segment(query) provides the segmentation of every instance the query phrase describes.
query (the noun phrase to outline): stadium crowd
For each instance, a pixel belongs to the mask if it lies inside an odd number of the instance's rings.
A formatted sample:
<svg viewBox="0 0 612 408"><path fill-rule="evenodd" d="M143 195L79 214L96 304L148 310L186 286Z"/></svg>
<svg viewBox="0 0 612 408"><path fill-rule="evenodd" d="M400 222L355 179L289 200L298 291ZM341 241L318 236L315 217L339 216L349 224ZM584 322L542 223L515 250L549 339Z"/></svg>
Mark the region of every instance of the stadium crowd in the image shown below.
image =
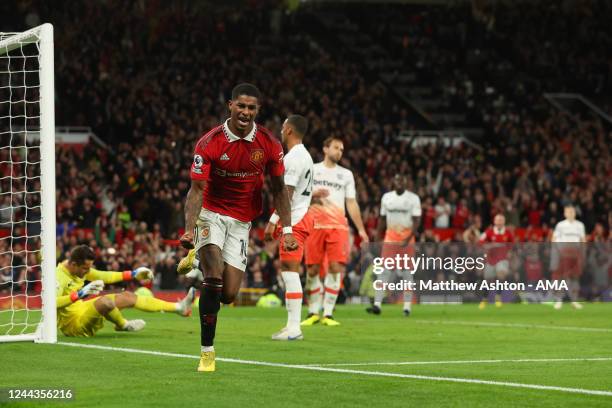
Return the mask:
<svg viewBox="0 0 612 408"><path fill-rule="evenodd" d="M606 241L612 220L612 192L611 128L598 118L561 113L542 99L540 88L523 90L523 98L500 104L498 99L460 93L462 103L478 100L478 114L487 136L480 146L466 145L447 147L437 144L413 146L395 139L398 131L412 129L391 89L363 70L359 61L352 61L314 41L299 13L279 15L263 2L248 2L242 9L187 2L126 2L111 0L104 2L19 2L16 8L23 22L52 21L56 27L57 124L88 125L107 146L91 143L79 149L59 145L56 155L58 256L64 257L67 250L80 242L96 248L99 268L121 270L147 264L157 272L158 286L165 289L176 288L175 265L186 252L174 244L183 227L183 204L189 185L189 170L195 140L206 130L218 124L227 115L226 100L233 84L246 80L255 83L264 92L259 122L278 135L283 118L292 111L307 115L311 129L305 142L316 162L321 159L321 141L328 136L340 136L346 145L342 164L354 171L364 222L372 239L375 235L380 197L391 188L391 177L398 172L411 176L410 189L420 196L424 210L419 240L437 240L434 229L455 229L455 240L479 235L497 213L505 213L508 225L533 231L526 239L540 241L547 239L547 231L562 219L563 204L576 203L579 216L594 239ZM585 35L557 37L564 29L551 19L544 25L529 25L516 16L503 22L500 35L519 27L528 38L550 38L546 60L532 69L549 64L557 69L544 83L527 68L519 73L547 89L577 89L586 84L593 93L610 87L612 67L596 50L583 55L570 52L583 46ZM247 278L249 287L269 287L275 284L278 265L274 244L263 243L263 228L272 203L269 196L264 204L265 213L253 227ZM507 65L526 67L541 43L522 41L516 55L496 57ZM466 83L466 77L451 75L456 59L432 60L444 74L446 89ZM527 7L531 21L540 16L539 6ZM358 258L358 242L354 242L352 270ZM10 26L17 20L14 9L11 23L0 17L0 23ZM0 217L6 218L6 201L1 201ZM486 94L486 82L474 86ZM572 56L561 65L557 63L562 55ZM577 83L567 83L566 77L576 77ZM14 262L2 255L2 264ZM499 64L484 70L499 70Z"/></svg>

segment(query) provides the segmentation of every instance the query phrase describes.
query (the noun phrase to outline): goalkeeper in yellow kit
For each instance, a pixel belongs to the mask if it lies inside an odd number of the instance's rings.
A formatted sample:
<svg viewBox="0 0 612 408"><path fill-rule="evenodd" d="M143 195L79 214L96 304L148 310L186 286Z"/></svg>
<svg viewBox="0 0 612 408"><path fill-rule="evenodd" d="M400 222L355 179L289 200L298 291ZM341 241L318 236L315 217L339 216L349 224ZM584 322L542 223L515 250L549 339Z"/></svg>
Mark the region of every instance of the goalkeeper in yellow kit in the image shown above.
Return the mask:
<svg viewBox="0 0 612 408"><path fill-rule="evenodd" d="M134 308L145 311L154 312L164 311L177 313L183 316L189 316L195 293L194 287L190 289L186 297L177 303L169 302L147 296L139 296L131 292L124 292L117 294L108 294L93 299L83 300L89 296L99 294L106 284L130 280L151 280L153 276L152 271L144 266L131 271L117 272L100 271L91 267L96 256L92 249L85 245L80 245L72 250L69 259L62 262L56 267L57 285L57 310L58 326L64 335L88 337L92 336L103 327L105 319L113 323L117 331L138 331L144 328L145 324L143 320L126 320L119 310L126 308ZM91 282L84 286L85 281Z"/></svg>

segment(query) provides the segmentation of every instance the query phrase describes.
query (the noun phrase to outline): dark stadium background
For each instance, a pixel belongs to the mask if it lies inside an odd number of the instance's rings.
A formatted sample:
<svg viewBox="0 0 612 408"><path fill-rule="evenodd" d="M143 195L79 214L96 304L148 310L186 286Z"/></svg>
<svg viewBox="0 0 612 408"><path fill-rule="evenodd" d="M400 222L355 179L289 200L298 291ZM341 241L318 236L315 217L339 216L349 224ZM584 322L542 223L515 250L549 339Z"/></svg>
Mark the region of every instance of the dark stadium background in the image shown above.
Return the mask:
<svg viewBox="0 0 612 408"><path fill-rule="evenodd" d="M287 113L301 113L310 119L311 129L305 142L316 160L321 158L321 142L330 135L343 138L347 150L342 164L354 171L364 222L374 238L381 195L391 188L391 177L398 172L410 175L411 189L421 197L424 213L420 241L468 240L491 223L492 215L501 211L521 241L547 241L552 226L562 219L563 204L574 203L592 241L609 243L612 218L612 162L609 155L612 142L612 3L608 1L419 1L414 4L317 1L1 1L0 24L3 31L21 31L48 21L55 26L56 125L90 127L92 136L86 145L56 147L58 256L80 242L96 248L99 267L120 270L143 264L154 266L160 289L181 288L174 270L184 251L175 245L183 226L183 203L189 184L189 169L195 140L225 117L230 89L240 81L254 82L264 94L259 122L277 134ZM262 231L271 203L266 196L265 213L253 229L246 286L264 288L275 286L278 266L273 245L262 243ZM583 277L583 297L598 298L609 285L609 275L596 280L587 273ZM345 295L354 295L360 278L358 242L354 242ZM0 218L6 216L10 202L0 202ZM447 224L439 212L446 206L451 211ZM37 276L35 268L10 272ZM3 254L2 265L12 260Z"/></svg>

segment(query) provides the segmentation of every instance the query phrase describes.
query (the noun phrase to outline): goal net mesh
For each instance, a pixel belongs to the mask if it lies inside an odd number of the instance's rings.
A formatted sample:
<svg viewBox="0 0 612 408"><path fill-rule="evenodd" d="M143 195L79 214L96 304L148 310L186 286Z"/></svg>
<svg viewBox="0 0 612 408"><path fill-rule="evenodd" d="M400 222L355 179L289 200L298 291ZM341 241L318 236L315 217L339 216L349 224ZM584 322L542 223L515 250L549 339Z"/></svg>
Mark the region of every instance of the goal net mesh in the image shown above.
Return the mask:
<svg viewBox="0 0 612 408"><path fill-rule="evenodd" d="M35 36L0 47L0 336L7 336L34 333L42 321L41 304L42 275L41 270L41 204L40 97L40 39ZM18 33L0 33L0 41L7 39Z"/></svg>

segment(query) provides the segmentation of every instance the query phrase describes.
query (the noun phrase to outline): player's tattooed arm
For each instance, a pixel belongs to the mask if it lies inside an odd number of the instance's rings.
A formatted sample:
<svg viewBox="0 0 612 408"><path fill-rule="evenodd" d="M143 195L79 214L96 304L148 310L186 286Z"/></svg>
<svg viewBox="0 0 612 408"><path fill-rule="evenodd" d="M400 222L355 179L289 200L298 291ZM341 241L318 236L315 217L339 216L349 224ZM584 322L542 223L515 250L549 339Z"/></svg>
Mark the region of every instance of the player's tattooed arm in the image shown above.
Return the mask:
<svg viewBox="0 0 612 408"><path fill-rule="evenodd" d="M271 189L273 196L274 205L279 216L281 224L285 227L291 227L291 219L290 200L287 189L285 187L283 176L271 176L270 181ZM287 251L292 251L298 248L298 244L292 233L284 233L281 240L281 241Z"/></svg>
<svg viewBox="0 0 612 408"><path fill-rule="evenodd" d="M193 233L198 215L201 210L203 197L203 193L205 186L205 181L197 180L192 180L190 189L188 191L184 210L185 218L185 232L180 240L184 248L193 248Z"/></svg>
<svg viewBox="0 0 612 408"><path fill-rule="evenodd" d="M273 215L267 225L264 231L264 241L274 241L274 234L277 227L277 222L279 218L278 213L275 211ZM286 185L287 194L290 199L291 204L291 199L295 190L295 186Z"/></svg>

